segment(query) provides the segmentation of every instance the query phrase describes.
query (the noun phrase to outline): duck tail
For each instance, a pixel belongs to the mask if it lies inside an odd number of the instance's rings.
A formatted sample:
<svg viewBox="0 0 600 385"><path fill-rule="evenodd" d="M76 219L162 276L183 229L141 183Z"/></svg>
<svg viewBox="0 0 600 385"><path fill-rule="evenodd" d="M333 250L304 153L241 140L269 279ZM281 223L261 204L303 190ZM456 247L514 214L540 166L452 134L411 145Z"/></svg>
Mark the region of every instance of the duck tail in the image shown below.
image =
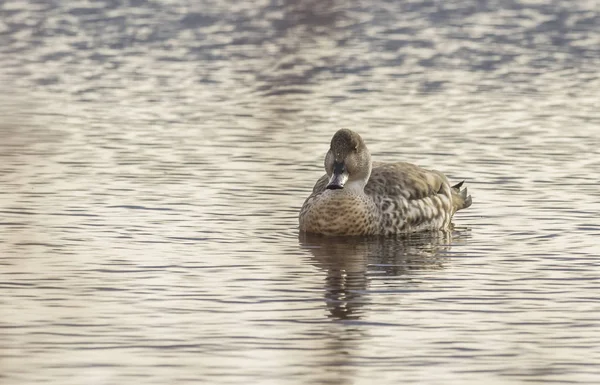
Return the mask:
<svg viewBox="0 0 600 385"><path fill-rule="evenodd" d="M453 186L452 187L452 198L454 208L454 212L463 209L470 207L472 203L472 199L470 195L468 195L468 191L466 187L461 190L461 188L464 184L464 180L459 183Z"/></svg>

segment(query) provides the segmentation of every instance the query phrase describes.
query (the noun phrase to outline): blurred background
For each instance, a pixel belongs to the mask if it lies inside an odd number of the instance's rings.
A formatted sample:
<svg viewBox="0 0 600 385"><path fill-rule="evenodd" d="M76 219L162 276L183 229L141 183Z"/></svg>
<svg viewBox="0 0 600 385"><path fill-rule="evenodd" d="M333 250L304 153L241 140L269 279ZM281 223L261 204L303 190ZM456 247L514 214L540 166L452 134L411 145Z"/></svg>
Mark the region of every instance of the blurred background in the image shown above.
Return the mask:
<svg viewBox="0 0 600 385"><path fill-rule="evenodd" d="M600 256L600 179L600 3L595 0L224 1L156 0L0 0L0 383L5 384L223 383L288 384L435 384L600 383ZM455 216L455 231L384 239L321 239L298 235L297 213L323 171L322 162L332 134L342 126L360 132L377 161L407 161L444 172L455 182L465 179L475 203Z"/></svg>

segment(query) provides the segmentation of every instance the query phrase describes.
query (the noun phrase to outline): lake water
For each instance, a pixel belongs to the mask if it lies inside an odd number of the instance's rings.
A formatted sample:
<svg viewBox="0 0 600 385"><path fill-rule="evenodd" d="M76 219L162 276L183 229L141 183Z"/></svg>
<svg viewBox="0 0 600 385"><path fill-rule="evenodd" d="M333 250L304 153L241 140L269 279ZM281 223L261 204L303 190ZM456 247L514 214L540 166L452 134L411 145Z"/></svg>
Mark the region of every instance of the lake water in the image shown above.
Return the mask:
<svg viewBox="0 0 600 385"><path fill-rule="evenodd" d="M180 0L82 1L3 0L0 9L0 384L49 384L465 384L600 384L600 4L595 0L435 1L188 1ZM361 133L376 160L407 161L445 172L456 183L464 178L474 201L472 207L455 215L455 231L384 239L324 239L299 235L297 211L323 171L322 161L332 134L343 126Z"/></svg>

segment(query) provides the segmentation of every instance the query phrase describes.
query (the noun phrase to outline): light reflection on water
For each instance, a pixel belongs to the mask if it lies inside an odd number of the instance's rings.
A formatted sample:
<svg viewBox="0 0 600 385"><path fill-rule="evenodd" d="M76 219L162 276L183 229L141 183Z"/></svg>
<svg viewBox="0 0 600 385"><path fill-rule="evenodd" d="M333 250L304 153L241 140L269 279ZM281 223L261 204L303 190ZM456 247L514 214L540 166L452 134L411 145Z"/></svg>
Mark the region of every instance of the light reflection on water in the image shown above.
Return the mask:
<svg viewBox="0 0 600 385"><path fill-rule="evenodd" d="M163 1L126 5L73 1L64 3L4 1L0 5L0 88L0 287L0 377L2 384L46 383L240 383L411 383L442 384L548 382L597 383L600 377L598 281L600 133L599 93L600 15L594 2L367 2L203 2ZM445 172L454 181L466 179L475 204L455 217L455 231L386 239L331 239L298 235L297 211L322 171L322 158L332 133L341 126L361 132L376 160L413 162Z"/></svg>
<svg viewBox="0 0 600 385"><path fill-rule="evenodd" d="M450 258L444 252L449 251L453 239L452 232L431 232L433 233L402 235L397 237L379 238L368 238L326 237L300 233L300 245L311 252L314 257L314 264L326 272L325 287L325 299L332 318L343 320L359 320L362 313L358 311L368 300L369 281L388 276L394 277L395 281L404 284L404 280L396 280L399 278L421 270L434 270L443 269L444 261ZM413 279L406 279L408 283Z"/></svg>

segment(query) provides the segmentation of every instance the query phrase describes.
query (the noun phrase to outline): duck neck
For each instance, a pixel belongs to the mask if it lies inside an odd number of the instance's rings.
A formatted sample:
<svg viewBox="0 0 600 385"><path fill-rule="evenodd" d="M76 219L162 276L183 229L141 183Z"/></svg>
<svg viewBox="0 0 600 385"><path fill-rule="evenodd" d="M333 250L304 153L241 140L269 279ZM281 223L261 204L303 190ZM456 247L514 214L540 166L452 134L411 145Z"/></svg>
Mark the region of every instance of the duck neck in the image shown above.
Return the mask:
<svg viewBox="0 0 600 385"><path fill-rule="evenodd" d="M361 178L355 179L346 183L343 190L356 194L364 194L364 190L367 183L370 177L372 170L372 165L370 157L370 154L367 153L367 159L368 161L366 171Z"/></svg>
<svg viewBox="0 0 600 385"><path fill-rule="evenodd" d="M366 183L366 181L362 180L355 180L349 182L344 186L344 190L351 193L356 194L363 194Z"/></svg>

